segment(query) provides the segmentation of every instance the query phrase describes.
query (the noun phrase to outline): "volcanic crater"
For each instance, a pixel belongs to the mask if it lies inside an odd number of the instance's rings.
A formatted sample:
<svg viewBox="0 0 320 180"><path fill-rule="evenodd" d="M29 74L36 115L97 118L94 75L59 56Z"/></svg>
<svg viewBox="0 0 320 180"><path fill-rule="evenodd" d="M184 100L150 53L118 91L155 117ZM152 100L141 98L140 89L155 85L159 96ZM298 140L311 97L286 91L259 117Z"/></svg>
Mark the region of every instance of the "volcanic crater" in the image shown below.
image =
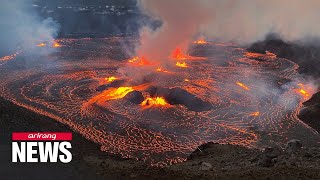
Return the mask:
<svg viewBox="0 0 320 180"><path fill-rule="evenodd" d="M305 139L305 145L320 142L319 134L311 128L298 119L298 114L302 107L302 103L309 99L313 91L303 80L297 71L299 65L287 59L281 58L269 52L263 54L247 52L245 49L233 44L222 44L211 42L204 44L195 44L191 47L189 55L181 56L176 49L176 59L172 58L168 66L161 66L145 59L131 57L122 47L123 41L132 46L136 42L136 38L128 37L110 37L99 39L63 39L57 40L61 46L57 52L48 55L32 56L27 56L22 52L13 58L0 65L0 95L5 98L19 105L62 122L92 141L101 145L101 150L127 158L139 159L157 166L180 162L185 160L191 152L201 144L209 141L224 144L234 144L249 147L263 148L270 145L284 146L288 139L299 137ZM148 81L136 82L134 76L144 69L148 69ZM15 65L19 65L19 72L14 69ZM46 47L37 47L41 51ZM130 70L135 70L130 76Z"/></svg>

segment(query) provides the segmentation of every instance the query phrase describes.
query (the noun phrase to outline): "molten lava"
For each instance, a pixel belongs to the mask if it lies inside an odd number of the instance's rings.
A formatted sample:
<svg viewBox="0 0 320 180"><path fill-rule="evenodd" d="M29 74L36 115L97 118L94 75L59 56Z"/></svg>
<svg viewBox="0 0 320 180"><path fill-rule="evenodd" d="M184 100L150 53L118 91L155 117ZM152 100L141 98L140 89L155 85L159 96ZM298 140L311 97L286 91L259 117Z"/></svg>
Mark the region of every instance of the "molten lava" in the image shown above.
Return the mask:
<svg viewBox="0 0 320 180"><path fill-rule="evenodd" d="M213 42L203 46L194 45L190 52L201 55L206 55L210 61L202 63L196 63L170 58L172 67L177 62L185 62L191 67L178 71L179 66L171 70L176 70L173 75L155 71L158 69L167 70L165 65L150 66L145 69L154 71L150 76L148 71L140 81L135 81L134 77L127 76L121 77L115 74L117 69L125 65L142 71L144 67L131 67L135 65L119 60L126 54L114 54L123 50L121 43L126 42L134 44L137 42L115 37L98 40L82 39L72 39L62 42L64 50L58 53L51 53L42 58L54 61L54 66L44 66L37 63L29 63L26 67L17 60L18 69L13 66L0 66L0 96L31 110L66 124L79 133L100 146L102 151L120 156L124 158L141 159L151 165L167 165L177 162L183 162L202 142L210 142L239 145L251 148L262 148L266 145L285 145L288 139L300 137L308 144L312 145L320 141L319 135L299 120L298 115L305 100L303 93L311 96L314 92L313 85L299 86L295 84L290 88L277 87L277 82L295 82L300 77L297 73L295 63L279 57L274 60L259 61L257 65L254 60L244 63L239 59L244 58L245 49L240 50L232 46L221 47ZM276 88L262 90L258 84L251 84L239 77L248 77L261 80L266 86ZM111 76L118 78L111 84L105 79ZM135 86L139 82L151 82L142 86ZM132 62L140 63L139 57ZM90 51L98 47L99 51ZM200 106L205 106L203 112ZM102 57L116 57L115 59Z"/></svg>
<svg viewBox="0 0 320 180"><path fill-rule="evenodd" d="M36 46L40 47L45 47L47 45L45 43L41 43Z"/></svg>
<svg viewBox="0 0 320 180"><path fill-rule="evenodd" d="M118 79L119 78L117 78L113 76L105 78L106 81L111 83L112 82Z"/></svg>
<svg viewBox="0 0 320 180"><path fill-rule="evenodd" d="M303 89L300 89L299 92L303 95L307 97L309 97L309 93Z"/></svg>
<svg viewBox="0 0 320 180"><path fill-rule="evenodd" d="M187 56L183 54L181 49L180 48L176 48L172 55L172 58L176 59L183 60L187 59Z"/></svg>
<svg viewBox="0 0 320 180"><path fill-rule="evenodd" d="M235 83L244 89L248 91L251 89L242 83L240 82Z"/></svg>
<svg viewBox="0 0 320 180"><path fill-rule="evenodd" d="M196 57L183 54L182 50L180 48L176 48L173 53L172 52L171 58L178 60L205 60L208 58L202 57Z"/></svg>
<svg viewBox="0 0 320 180"><path fill-rule="evenodd" d="M170 71L164 70L161 68L157 68L156 71L159 72L170 73L168 72Z"/></svg>
<svg viewBox="0 0 320 180"><path fill-rule="evenodd" d="M198 39L200 40L194 41L194 44L207 44L208 42L203 39Z"/></svg>
<svg viewBox="0 0 320 180"><path fill-rule="evenodd" d="M141 104L141 106L146 107L144 108L148 108L158 106L169 106L169 105L163 97L157 97L153 98L148 98L144 100Z"/></svg>
<svg viewBox="0 0 320 180"><path fill-rule="evenodd" d="M128 60L128 62L132 64L141 66L146 65L152 65L154 64L146 60L146 58L144 57L138 58L140 57L135 57L133 58Z"/></svg>
<svg viewBox="0 0 320 180"><path fill-rule="evenodd" d="M254 112L249 115L251 116L259 116L260 114L260 112L256 111L258 112Z"/></svg>
<svg viewBox="0 0 320 180"><path fill-rule="evenodd" d="M298 83L299 88L295 90L297 91L296 92L300 94L306 98L310 97L310 95L307 89L309 88L304 86L306 85L304 85L300 83L299 85Z"/></svg>
<svg viewBox="0 0 320 180"><path fill-rule="evenodd" d="M119 99L121 99L127 95L129 93L136 90L141 91L139 90L144 90L150 86L150 84L141 84L143 85L135 86L127 86L115 88L110 88L95 96L91 98L88 102L84 103L84 107L88 107L88 106L96 103L100 104L99 103L103 104L107 101Z"/></svg>
<svg viewBox="0 0 320 180"><path fill-rule="evenodd" d="M184 62L182 63L178 62L177 61L176 66L184 68L187 68L189 66Z"/></svg>
<svg viewBox="0 0 320 180"><path fill-rule="evenodd" d="M268 51L266 51L266 54L255 53L251 52L247 52L245 53L245 57L255 59L259 59L265 57L263 58L269 57L267 58L273 59L277 58L276 54L272 53Z"/></svg>
<svg viewBox="0 0 320 180"><path fill-rule="evenodd" d="M60 44L56 42L54 42L53 45L54 48L58 48L61 47L61 44Z"/></svg>
<svg viewBox="0 0 320 180"><path fill-rule="evenodd" d="M116 88L108 90L104 93L106 96L108 101L109 100L118 99L122 98L128 94L129 93L133 91L134 91L133 87L118 87L120 88Z"/></svg>
<svg viewBox="0 0 320 180"><path fill-rule="evenodd" d="M17 52L11 55L5 56L0 58L0 61L7 61L12 59L16 57L19 53L20 52Z"/></svg>

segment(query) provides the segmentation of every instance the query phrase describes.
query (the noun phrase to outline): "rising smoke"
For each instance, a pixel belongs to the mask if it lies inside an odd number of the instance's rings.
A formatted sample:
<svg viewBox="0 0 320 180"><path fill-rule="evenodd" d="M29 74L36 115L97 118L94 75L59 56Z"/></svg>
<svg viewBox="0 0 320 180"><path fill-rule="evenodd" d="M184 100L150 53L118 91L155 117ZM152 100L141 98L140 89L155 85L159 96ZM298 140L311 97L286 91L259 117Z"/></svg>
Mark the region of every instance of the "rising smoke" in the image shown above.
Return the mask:
<svg viewBox="0 0 320 180"><path fill-rule="evenodd" d="M154 31L148 28L144 28L141 32L141 45L137 50L137 55L143 55L147 57L159 57L163 58L168 56L175 47L182 46L185 50L188 42L197 35L201 34L210 39L226 42L234 42L246 45L264 39L267 34L272 33L278 33L282 39L289 41L303 40L309 38L316 37L320 37L320 25L317 21L320 17L318 10L320 1L314 0L305 1L297 0L281 0L283 1L271 0L267 1L263 0L243 0L239 1L231 0L145 0L139 0L139 5L144 12L153 17L161 20L163 24L161 27Z"/></svg>
<svg viewBox="0 0 320 180"><path fill-rule="evenodd" d="M45 41L49 43L53 41L57 34L59 27L57 23L50 18L46 19L41 18L36 12L32 4L32 0L4 0L1 2L0 13L0 42L1 44L0 53L10 53L14 51L18 48L25 49L29 49L37 44Z"/></svg>

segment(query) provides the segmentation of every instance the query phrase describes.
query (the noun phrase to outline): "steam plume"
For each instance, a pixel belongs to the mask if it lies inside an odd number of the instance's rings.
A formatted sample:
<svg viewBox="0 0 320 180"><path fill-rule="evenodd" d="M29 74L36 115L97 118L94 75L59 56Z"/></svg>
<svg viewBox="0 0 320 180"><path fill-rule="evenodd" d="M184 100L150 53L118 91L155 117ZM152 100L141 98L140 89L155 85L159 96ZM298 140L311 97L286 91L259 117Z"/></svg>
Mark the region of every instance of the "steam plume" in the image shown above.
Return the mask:
<svg viewBox="0 0 320 180"><path fill-rule="evenodd" d="M167 57L174 48L178 46L186 47L187 42L197 34L202 34L211 39L215 40L241 43L242 44L249 44L256 41L264 39L267 34L272 33L278 33L282 39L289 41L304 40L307 38L320 37L320 25L317 21L320 17L317 9L320 5L320 1L314 0L305 1L297 0L281 0L283 1L271 0L267 1L263 0L244 0L240 1L230 0L156 0L140 0L139 5L142 10L153 17L161 20L163 24L161 27L154 31L144 28L141 32L142 44L137 50L137 55L143 55L147 57Z"/></svg>
<svg viewBox="0 0 320 180"><path fill-rule="evenodd" d="M24 49L30 48L43 41L52 42L57 33L59 26L50 18L44 19L37 15L36 11L32 7L32 0L4 0L1 2L0 13L0 42L2 45L0 49L0 53L9 53L6 51L15 51L18 46Z"/></svg>

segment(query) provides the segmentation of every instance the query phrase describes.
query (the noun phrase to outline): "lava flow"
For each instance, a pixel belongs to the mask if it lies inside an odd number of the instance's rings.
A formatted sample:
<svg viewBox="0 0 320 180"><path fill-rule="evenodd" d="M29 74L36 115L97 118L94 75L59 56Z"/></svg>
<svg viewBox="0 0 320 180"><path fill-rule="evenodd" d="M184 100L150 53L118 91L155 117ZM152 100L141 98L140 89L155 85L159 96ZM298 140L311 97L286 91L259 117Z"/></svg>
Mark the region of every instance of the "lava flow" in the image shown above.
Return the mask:
<svg viewBox="0 0 320 180"><path fill-rule="evenodd" d="M10 66L4 65L0 67L0 95L5 98L19 105L41 114L51 117L69 126L75 131L80 133L88 139L101 145L101 150L127 158L140 159L152 165L164 165L184 161L201 143L210 142L239 145L248 147L263 148L267 146L277 145L284 146L288 139L298 137L305 140L304 145L313 144L320 141L319 134L299 120L297 116L307 96L311 97L313 92L308 85L285 84L285 88L279 86L278 82L297 82L295 78L300 77L295 63L275 56L269 53L265 54L250 54L245 50L234 45L217 45L211 42L204 46L191 46L190 55L184 55L180 50L176 50L174 57L168 57L168 64L154 64L141 57L137 57L127 60L128 55L121 45L123 41L127 42L129 48L136 43L136 39L128 37L112 37L101 39L63 39L63 47L58 51L42 57L35 63L30 63L21 69L21 64L29 61L28 56L10 61ZM141 65L150 65L151 71L141 78L137 78L135 74L144 74ZM126 65L126 71L136 70L127 77L118 70ZM205 57L195 57L202 61L192 61L194 54L201 56L203 52L208 52ZM173 63L179 62L184 68L175 68ZM45 59L50 59L51 66L42 64L48 63ZM170 73L163 73L169 70L171 64L174 68L170 69ZM13 68L16 64L18 68Z"/></svg>
<svg viewBox="0 0 320 180"><path fill-rule="evenodd" d="M240 82L235 83L244 89L248 91L251 89L242 83Z"/></svg>

